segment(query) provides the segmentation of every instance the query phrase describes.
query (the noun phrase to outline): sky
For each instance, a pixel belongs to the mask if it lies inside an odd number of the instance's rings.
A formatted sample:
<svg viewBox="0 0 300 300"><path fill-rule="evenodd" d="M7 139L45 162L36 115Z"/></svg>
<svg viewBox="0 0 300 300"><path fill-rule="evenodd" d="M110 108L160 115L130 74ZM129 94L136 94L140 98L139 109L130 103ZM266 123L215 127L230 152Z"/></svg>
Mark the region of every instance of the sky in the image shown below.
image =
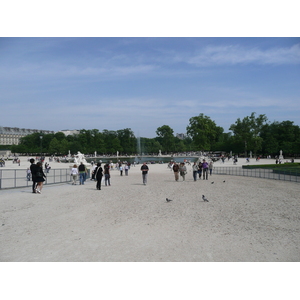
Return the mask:
<svg viewBox="0 0 300 300"><path fill-rule="evenodd" d="M1 107L0 126L45 130L87 129L112 130L131 128L136 136L155 138L157 127L168 125L177 133L185 133L190 118L203 113L229 132L230 125L254 112L267 115L269 122L289 120L300 126L299 97L300 51L298 4L295 0L285 0L284 5L271 1L244 1L232 0L199 1L189 0L183 1L157 0L140 2L136 0L120 1L99 1L87 0L83 2L66 0L41 3L35 0L21 1L5 1L1 4L0 33L0 101ZM156 285L161 294L170 298L171 292L173 297L199 294L198 285L193 283L195 273L209 275L215 279L206 283L207 287L200 291L211 298L211 291L220 292L221 297L231 284L233 278L242 287L259 274L256 284L260 294L264 293L268 297L295 293L290 283L295 277L285 276L286 284L277 275L278 268L286 274L294 274L296 270L294 265L269 266L244 264L232 272L227 268L220 272L220 265L200 266L205 271L198 273L199 266L189 264L189 269L180 270L184 276L179 276L168 264L165 269L145 269L145 265L132 272L133 264L118 283L122 296L132 285L132 277L138 284L130 292L130 297L138 300L146 282ZM79 277L83 292L92 291L90 283L95 276L85 285L86 274L93 274L94 270L83 269L84 278ZM44 273L42 286L46 275L53 281L56 270L39 266L39 270L29 275ZM14 272L13 276L22 286L29 286L24 278L16 275L28 273L28 268L22 272ZM69 280L72 284L78 280L78 272L69 272L63 281ZM116 285L116 279L111 282L106 281L107 293L110 297ZM166 286L164 278L176 283L179 288L162 290ZM16 280L7 282L7 294L12 293ZM110 274L112 265L105 268L105 274ZM233 299L240 299L240 289L236 294ZM253 289L251 296L256 296L258 290ZM11 265L4 271L10 275ZM216 280L221 288L215 291ZM118 268L114 274L123 274ZM276 290L270 288L278 282ZM70 296L70 288L65 293Z"/></svg>
<svg viewBox="0 0 300 300"><path fill-rule="evenodd" d="M224 128L224 132L229 132L230 125L254 112L258 115L265 114L269 122L289 120L300 126L300 38L276 37L263 38L191 37L68 37L1 37L0 42L0 92L1 111L0 126L59 131L60 130L84 129L115 130L130 128L138 136L151 138L155 137L157 128L164 125L170 126L177 133L185 133L190 119L202 113L215 121L216 125Z"/></svg>

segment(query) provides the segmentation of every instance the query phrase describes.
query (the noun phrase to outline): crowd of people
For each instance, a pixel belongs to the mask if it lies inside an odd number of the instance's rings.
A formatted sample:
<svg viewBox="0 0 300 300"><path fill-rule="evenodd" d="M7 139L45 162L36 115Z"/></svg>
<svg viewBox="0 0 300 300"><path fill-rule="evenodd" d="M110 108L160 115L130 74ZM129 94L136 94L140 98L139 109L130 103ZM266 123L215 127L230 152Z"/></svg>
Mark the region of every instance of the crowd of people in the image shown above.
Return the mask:
<svg viewBox="0 0 300 300"><path fill-rule="evenodd" d="M35 165L35 161L33 158L29 160L31 164L30 167L30 171L32 178L32 183L33 181L32 188L32 193L37 193L41 194L41 193L43 186L43 182L45 181L46 177L46 175L44 174L41 161L38 161Z"/></svg>
<svg viewBox="0 0 300 300"><path fill-rule="evenodd" d="M213 166L213 162L211 161L208 163L204 158L201 163L201 161L198 162L200 163L194 162L194 163L192 167L194 181L197 181L197 178L201 179L201 176L203 176L203 180L208 180L208 172L211 176L212 174ZM180 176L182 177L183 181L185 181L185 177L187 173L186 163L184 162L179 163L179 164L175 162L171 162L168 167L174 172L175 180L175 181L179 181Z"/></svg>

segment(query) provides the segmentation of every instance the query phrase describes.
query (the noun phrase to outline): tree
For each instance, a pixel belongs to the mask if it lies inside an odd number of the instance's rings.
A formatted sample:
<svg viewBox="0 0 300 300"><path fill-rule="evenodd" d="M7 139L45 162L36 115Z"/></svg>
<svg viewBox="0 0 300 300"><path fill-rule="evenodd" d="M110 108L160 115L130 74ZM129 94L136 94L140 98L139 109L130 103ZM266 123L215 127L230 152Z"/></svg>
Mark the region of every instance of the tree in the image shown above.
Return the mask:
<svg viewBox="0 0 300 300"><path fill-rule="evenodd" d="M241 121L239 117L235 123L236 124L231 124L229 130L232 130L234 134L233 138L236 143L241 146L243 145L246 157L248 150L253 150L254 154L261 149L262 145L262 138L260 137L260 133L263 127L265 122L267 121L267 117L263 114L259 115L256 119L255 112L252 112L251 115L246 117Z"/></svg>
<svg viewBox="0 0 300 300"><path fill-rule="evenodd" d="M261 136L263 140L262 147L263 153L266 155L274 155L272 156L278 155L280 150L287 155L300 154L300 126L294 125L292 121L284 121L280 123L276 121L270 124L265 124L262 129Z"/></svg>
<svg viewBox="0 0 300 300"><path fill-rule="evenodd" d="M133 132L130 128L126 128L126 129L119 130L117 131L117 135L124 153L129 154L136 153L137 144L137 140Z"/></svg>
<svg viewBox="0 0 300 300"><path fill-rule="evenodd" d="M158 141L162 146L163 148L162 150L165 152L170 152L173 150L174 144L174 139L173 130L170 126L166 125L164 125L162 126L157 128L156 133L159 138Z"/></svg>
<svg viewBox="0 0 300 300"><path fill-rule="evenodd" d="M51 141L49 147L49 153L54 155L55 154L60 154L61 150L60 143L55 136Z"/></svg>
<svg viewBox="0 0 300 300"><path fill-rule="evenodd" d="M186 127L188 136L192 138L194 143L197 147L199 149L208 151L211 150L212 146L217 142L218 138L224 131L222 127L217 126L215 122L210 119L210 117L206 116L202 113L198 115L200 116L193 117L189 119L189 126Z"/></svg>

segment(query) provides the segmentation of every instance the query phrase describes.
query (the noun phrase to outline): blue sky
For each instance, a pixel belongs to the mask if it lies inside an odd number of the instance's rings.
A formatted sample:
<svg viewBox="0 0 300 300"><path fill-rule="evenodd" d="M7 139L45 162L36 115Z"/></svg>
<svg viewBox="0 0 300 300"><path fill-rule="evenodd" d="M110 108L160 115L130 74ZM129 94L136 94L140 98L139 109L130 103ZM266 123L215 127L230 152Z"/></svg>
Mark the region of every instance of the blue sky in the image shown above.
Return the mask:
<svg viewBox="0 0 300 300"><path fill-rule="evenodd" d="M17 38L2 37L0 41L0 92L1 111L0 126L52 130L56 131L66 129L102 129L114 130L131 128L136 135L152 138L156 136L155 130L162 125L169 125L177 133L185 133L190 118L202 113L208 116L228 133L230 125L239 118L243 118L254 112L267 115L269 122L289 120L300 126L300 38L190 38L186 37L180 38L104 38L51 38Z"/></svg>

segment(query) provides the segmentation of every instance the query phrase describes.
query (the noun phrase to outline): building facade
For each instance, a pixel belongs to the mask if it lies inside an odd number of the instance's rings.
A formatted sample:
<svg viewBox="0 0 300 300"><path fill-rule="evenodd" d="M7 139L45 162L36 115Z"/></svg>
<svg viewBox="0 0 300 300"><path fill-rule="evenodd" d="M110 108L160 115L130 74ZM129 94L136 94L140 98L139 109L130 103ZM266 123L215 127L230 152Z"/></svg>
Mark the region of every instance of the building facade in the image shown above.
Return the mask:
<svg viewBox="0 0 300 300"><path fill-rule="evenodd" d="M35 133L53 134L55 133L54 131L42 130L32 129L28 129L13 127L1 127L0 125L0 145L18 145L20 141L20 137L21 138L27 135Z"/></svg>
<svg viewBox="0 0 300 300"><path fill-rule="evenodd" d="M80 133L80 130L62 130L57 132L61 132L65 134L65 136L72 135L76 135Z"/></svg>

